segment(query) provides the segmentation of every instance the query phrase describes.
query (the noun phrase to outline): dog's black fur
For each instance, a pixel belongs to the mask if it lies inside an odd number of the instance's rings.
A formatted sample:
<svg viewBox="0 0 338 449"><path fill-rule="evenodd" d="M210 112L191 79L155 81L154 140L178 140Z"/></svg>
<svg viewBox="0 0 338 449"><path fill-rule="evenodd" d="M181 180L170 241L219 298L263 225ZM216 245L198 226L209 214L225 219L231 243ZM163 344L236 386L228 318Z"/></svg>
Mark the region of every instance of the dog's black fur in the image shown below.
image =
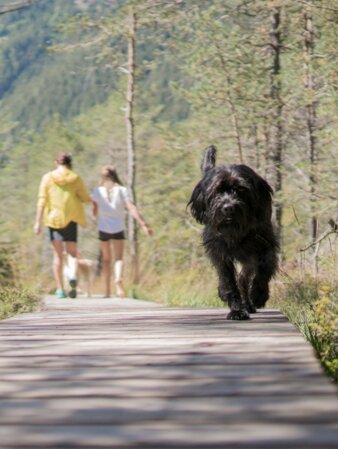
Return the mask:
<svg viewBox="0 0 338 449"><path fill-rule="evenodd" d="M224 165L216 166L216 149L213 145L206 149L202 164L202 171L203 177L193 190L189 205L193 216L198 222L205 225L203 233L203 242L206 252L216 269L219 277L218 293L221 300L229 305L231 311L226 318L234 320L242 320L249 319L249 314L264 306L269 296L269 281L277 270L279 244L271 223L272 205L272 189L268 183L247 166L243 165ZM240 263L242 267L241 273L237 274L235 266L236 261Z"/></svg>

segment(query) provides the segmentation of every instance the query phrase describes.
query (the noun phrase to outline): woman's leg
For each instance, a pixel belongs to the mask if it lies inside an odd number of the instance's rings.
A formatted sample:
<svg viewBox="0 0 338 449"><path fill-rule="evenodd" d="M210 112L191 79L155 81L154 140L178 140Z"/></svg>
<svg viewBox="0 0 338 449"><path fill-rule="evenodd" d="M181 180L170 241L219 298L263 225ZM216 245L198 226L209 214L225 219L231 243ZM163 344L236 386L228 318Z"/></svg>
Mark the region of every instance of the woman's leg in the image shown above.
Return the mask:
<svg viewBox="0 0 338 449"><path fill-rule="evenodd" d="M110 297L110 289L111 267L111 253L110 242L109 240L107 241L101 241L102 258L103 262L103 269L105 288L105 295L106 297Z"/></svg>
<svg viewBox="0 0 338 449"><path fill-rule="evenodd" d="M52 241L53 249L53 273L57 288L63 290L63 242L60 240L54 240Z"/></svg>
<svg viewBox="0 0 338 449"><path fill-rule="evenodd" d="M115 280L116 290L117 296L121 297L125 297L125 292L123 286L123 259L124 241L122 240L113 240L114 250L115 261L114 268Z"/></svg>

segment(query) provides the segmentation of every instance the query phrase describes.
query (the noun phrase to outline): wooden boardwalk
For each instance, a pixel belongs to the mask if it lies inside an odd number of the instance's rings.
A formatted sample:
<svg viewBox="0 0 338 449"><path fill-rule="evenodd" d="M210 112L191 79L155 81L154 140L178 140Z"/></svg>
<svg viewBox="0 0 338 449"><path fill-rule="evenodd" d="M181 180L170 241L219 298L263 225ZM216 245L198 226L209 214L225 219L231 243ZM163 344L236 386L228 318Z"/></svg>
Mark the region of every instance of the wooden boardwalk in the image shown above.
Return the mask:
<svg viewBox="0 0 338 449"><path fill-rule="evenodd" d="M245 322L225 321L225 309L171 309L141 301L113 299L92 299L60 300L46 298L44 311L23 315L0 322L0 448L60 448L219 449L223 448L310 449L338 448L338 402L335 388L324 375L309 345L295 328L277 311L267 310L253 316L252 320Z"/></svg>

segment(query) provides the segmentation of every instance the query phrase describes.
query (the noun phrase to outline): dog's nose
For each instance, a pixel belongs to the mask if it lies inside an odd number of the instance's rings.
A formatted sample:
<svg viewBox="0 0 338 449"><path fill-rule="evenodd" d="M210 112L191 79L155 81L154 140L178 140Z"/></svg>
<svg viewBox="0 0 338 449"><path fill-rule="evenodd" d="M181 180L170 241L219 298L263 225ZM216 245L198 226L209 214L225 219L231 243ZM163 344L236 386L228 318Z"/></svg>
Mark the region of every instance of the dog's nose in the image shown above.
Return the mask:
<svg viewBox="0 0 338 449"><path fill-rule="evenodd" d="M223 206L223 210L226 211L230 209L231 209L231 205L229 204L224 204Z"/></svg>

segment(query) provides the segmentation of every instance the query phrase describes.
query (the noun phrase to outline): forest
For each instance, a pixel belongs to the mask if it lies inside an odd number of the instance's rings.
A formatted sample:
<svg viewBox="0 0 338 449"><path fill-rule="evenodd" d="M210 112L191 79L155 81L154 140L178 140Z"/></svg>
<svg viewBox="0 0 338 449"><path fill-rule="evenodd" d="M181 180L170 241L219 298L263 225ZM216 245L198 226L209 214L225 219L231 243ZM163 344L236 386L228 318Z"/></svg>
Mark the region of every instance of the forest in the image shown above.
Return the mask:
<svg viewBox="0 0 338 449"><path fill-rule="evenodd" d="M9 290L47 292L53 288L50 263L51 251L47 234L37 238L33 233L38 187L42 175L52 169L55 156L59 151L72 152L76 171L82 175L89 192L98 184L100 167L104 164L115 164L124 183L133 193L135 201L155 232L151 240L141 234L129 219L129 262L137 254L138 274L128 273L128 296L145 298L176 306L221 306L216 289L216 276L201 247L201 228L190 215L187 206L192 189L200 177L200 164L204 148L211 144L217 146L219 163L243 163L253 168L270 183L274 191L274 221L281 243L280 270L273 282L269 306L281 308L300 328L314 345L326 368L336 379L338 370L336 336L338 308L337 299L337 143L338 81L337 34L338 4L329 0L152 0L33 0L17 10L7 11L11 0L0 0L0 186L2 199L0 222L0 282L3 298L11 297ZM99 246L88 207L88 226L80 231L80 250L84 257L97 261ZM3 299L2 309L9 307Z"/></svg>

